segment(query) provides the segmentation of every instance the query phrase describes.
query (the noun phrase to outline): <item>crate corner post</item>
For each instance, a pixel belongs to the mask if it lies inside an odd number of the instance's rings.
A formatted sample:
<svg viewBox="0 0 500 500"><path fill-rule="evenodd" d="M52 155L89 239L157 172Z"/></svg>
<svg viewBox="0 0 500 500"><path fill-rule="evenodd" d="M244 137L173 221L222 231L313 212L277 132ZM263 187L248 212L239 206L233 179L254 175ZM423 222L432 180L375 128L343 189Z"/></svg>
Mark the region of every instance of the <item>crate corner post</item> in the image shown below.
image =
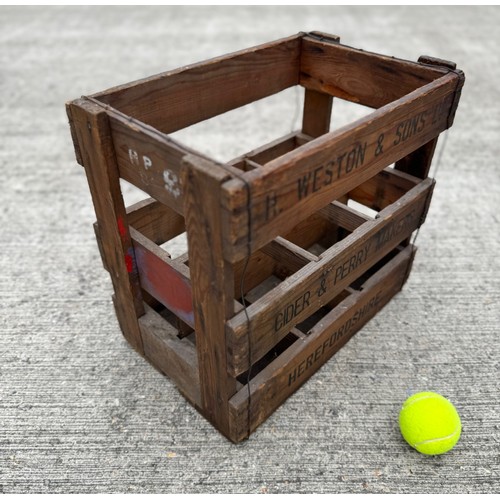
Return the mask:
<svg viewBox="0 0 500 500"><path fill-rule="evenodd" d="M184 209L188 242L190 273L192 281L197 353L199 370L202 412L209 421L223 434L234 442L238 441L231 420L229 400L237 391L237 379L228 373L227 362L226 321L234 315L234 274L232 264L224 258L223 221L221 199L221 185L232 177L226 169L212 161L193 155L186 155L181 170L181 184L184 195Z"/></svg>
<svg viewBox="0 0 500 500"><path fill-rule="evenodd" d="M134 349L143 356L144 350L138 319L144 312L141 292L132 243L126 218L126 212L121 191L114 149L106 111L99 105L86 98L81 98L67 104L67 110L70 121L77 159L84 167L96 214L98 231L100 239L99 244L103 259L110 274L114 290L113 302L120 327L124 336Z"/></svg>

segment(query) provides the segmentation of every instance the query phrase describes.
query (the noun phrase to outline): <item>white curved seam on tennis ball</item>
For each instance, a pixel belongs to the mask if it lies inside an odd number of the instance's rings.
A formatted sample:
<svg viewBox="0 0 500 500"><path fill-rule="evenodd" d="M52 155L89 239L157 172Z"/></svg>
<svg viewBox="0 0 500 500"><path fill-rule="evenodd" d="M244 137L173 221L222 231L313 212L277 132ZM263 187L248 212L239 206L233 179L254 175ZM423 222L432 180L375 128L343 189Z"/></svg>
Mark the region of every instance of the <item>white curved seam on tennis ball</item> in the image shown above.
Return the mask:
<svg viewBox="0 0 500 500"><path fill-rule="evenodd" d="M422 441L413 445L415 447L421 446L427 444L444 440L454 437L459 431L459 426L457 426L455 430L450 434L446 436Z"/></svg>
<svg viewBox="0 0 500 500"><path fill-rule="evenodd" d="M422 396L414 400L407 404L405 403L402 408L402 409L406 409L412 406L414 403L422 401L426 399L435 398L437 397L434 395L425 395L427 396Z"/></svg>

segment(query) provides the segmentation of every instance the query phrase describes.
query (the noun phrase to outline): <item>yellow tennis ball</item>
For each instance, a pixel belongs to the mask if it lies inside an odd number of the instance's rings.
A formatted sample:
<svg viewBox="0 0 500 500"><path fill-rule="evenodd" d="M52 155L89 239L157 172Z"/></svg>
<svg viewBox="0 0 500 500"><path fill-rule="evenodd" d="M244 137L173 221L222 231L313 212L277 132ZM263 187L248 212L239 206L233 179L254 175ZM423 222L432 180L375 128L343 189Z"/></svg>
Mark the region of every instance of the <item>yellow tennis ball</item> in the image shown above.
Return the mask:
<svg viewBox="0 0 500 500"><path fill-rule="evenodd" d="M446 453L453 448L460 438L461 430L461 420L453 404L441 395L433 392L422 392L413 395L406 400L401 409L399 417L399 424L402 435L408 444L421 453L428 455L437 455Z"/></svg>

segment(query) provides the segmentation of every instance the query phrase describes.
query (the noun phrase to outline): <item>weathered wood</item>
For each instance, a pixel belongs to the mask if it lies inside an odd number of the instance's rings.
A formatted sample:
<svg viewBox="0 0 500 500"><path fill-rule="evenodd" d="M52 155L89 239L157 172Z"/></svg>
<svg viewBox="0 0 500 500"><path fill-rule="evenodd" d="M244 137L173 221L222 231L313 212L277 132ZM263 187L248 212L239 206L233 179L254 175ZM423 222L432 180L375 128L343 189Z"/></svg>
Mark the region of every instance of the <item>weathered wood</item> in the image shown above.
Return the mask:
<svg viewBox="0 0 500 500"><path fill-rule="evenodd" d="M119 171L121 177L159 201L170 207L178 213L183 214L182 191L180 183L180 169L183 157L187 154L192 154L191 150L163 134L141 123L132 123L119 113L109 110L110 123Z"/></svg>
<svg viewBox="0 0 500 500"><path fill-rule="evenodd" d="M357 49L340 44L321 41L313 37L305 36L302 41L300 76L300 84L308 88L370 107L378 108L396 100L448 73L447 69L429 66L369 52Z"/></svg>
<svg viewBox="0 0 500 500"><path fill-rule="evenodd" d="M252 159L255 163L262 164L280 156L294 149L296 145L296 136L297 132L292 132L281 137L252 150L230 161L229 164L234 165L246 159Z"/></svg>
<svg viewBox="0 0 500 500"><path fill-rule="evenodd" d="M378 219L368 221L340 242L323 253L321 260L308 264L268 294L265 301L258 301L247 308L248 320L246 314L241 313L227 321L227 332L230 355L229 364L230 373L237 375L247 370L249 358L257 360L282 339L292 327L312 314L335 296L406 238L423 223L435 182L427 178L400 199L398 203L392 205L381 211ZM246 339L251 334L251 343ZM249 345L252 350L249 356Z"/></svg>
<svg viewBox="0 0 500 500"><path fill-rule="evenodd" d="M428 176L436 146L438 141L438 136L395 163L396 169L413 175L420 178L424 178ZM429 56L423 55L418 58L419 63L420 63L432 66L439 66L448 68L452 70L456 70L456 63L449 61ZM457 89L459 92L464 81L457 83ZM456 75L460 75L459 71Z"/></svg>
<svg viewBox="0 0 500 500"><path fill-rule="evenodd" d="M432 161L439 137L440 136L434 138L425 144L401 159L395 163L395 169L412 175L413 176L423 179L428 176Z"/></svg>
<svg viewBox="0 0 500 500"><path fill-rule="evenodd" d="M250 432L252 432L295 391L302 385L337 351L378 312L382 309L401 288L404 282L406 272L414 253L414 247L408 247L367 280L360 291L354 291L312 328L307 336L303 336L250 381L250 391L246 385L229 401L235 440L239 441L245 438L248 432L247 428L250 421Z"/></svg>
<svg viewBox="0 0 500 500"><path fill-rule="evenodd" d="M144 341L144 355L157 369L169 377L176 385L182 394L196 407L201 407L198 365L195 346L187 340L178 338L176 330L149 306L145 305L145 314L139 319L139 323Z"/></svg>
<svg viewBox="0 0 500 500"><path fill-rule="evenodd" d="M358 228L362 224L370 219L369 217L339 202L335 201L321 209L319 213L330 221L351 232Z"/></svg>
<svg viewBox="0 0 500 500"><path fill-rule="evenodd" d="M301 268L311 262L315 262L319 260L318 257L299 246L281 237L277 237L267 245L263 247L262 251L271 256L284 267L288 269L291 274L295 273Z"/></svg>
<svg viewBox="0 0 500 500"><path fill-rule="evenodd" d="M435 181L426 178L439 134L452 125L465 76L450 62L424 56L416 63L357 50L340 44L337 36L311 31L118 87L68 104L68 114L77 160L85 167L97 215L95 231L104 266L110 272L115 290L113 301L121 329L134 347L174 381L186 398L227 437L235 442L244 439L400 289L409 273L415 248L408 244L412 232L424 222ZM170 138L166 134L298 84L306 87L302 131L295 131L222 165ZM329 132L333 95L379 109L339 130ZM152 197L125 210L118 178L125 179ZM189 252L173 259L160 246L186 231ZM372 216L359 212L370 208Z"/></svg>
<svg viewBox="0 0 500 500"><path fill-rule="evenodd" d="M67 109L79 146L80 158L84 166L96 214L106 265L110 272L116 297L116 308L121 329L129 342L138 352L143 353L143 344L137 318L142 315L144 311L137 270L126 217L126 213L119 182L119 177L107 115L100 107L84 99L80 99L68 104Z"/></svg>
<svg viewBox="0 0 500 500"><path fill-rule="evenodd" d="M311 89L306 89L305 91L303 119L302 126L302 132L313 137L318 137L329 132L333 99L330 95Z"/></svg>
<svg viewBox="0 0 500 500"><path fill-rule="evenodd" d="M252 195L251 212L251 249L259 248L279 234L285 232L299 219L304 218L325 206L333 200L347 193L386 167L432 139L447 127L449 114L452 109L458 77L452 72L382 108L348 126L320 137L295 150L264 165L262 169L243 173ZM226 231L225 257L231 261L242 259L248 251L248 222L245 213L247 188L242 180L235 178L225 184L223 202L229 213L228 217L230 225Z"/></svg>
<svg viewBox="0 0 500 500"><path fill-rule="evenodd" d="M105 250L104 249L101 237L99 226L97 222L96 221L93 225L95 235L98 248L100 254L103 267L107 272L110 272L110 268L107 263L107 259Z"/></svg>
<svg viewBox="0 0 500 500"><path fill-rule="evenodd" d="M242 290L244 295L245 294L274 273L276 266L276 262L272 257L261 250L256 251L258 252L254 252L247 262L246 259L238 262L233 265L234 283L234 292L235 298L240 299Z"/></svg>
<svg viewBox="0 0 500 500"><path fill-rule="evenodd" d="M155 244L131 226L130 232L134 248L141 287L179 317L189 326L194 327L193 299L189 268L171 259L167 252Z"/></svg>
<svg viewBox="0 0 500 500"><path fill-rule="evenodd" d="M221 211L219 194L221 184L229 178L229 173L215 163L192 156L187 156L182 172L182 180L185 191L184 204L188 237L189 259L193 294L197 350L200 379L202 408L205 415L224 435L229 436L229 418L228 403L230 398L236 391L236 380L228 375L226 360L225 323L234 313L234 279L232 266L222 258L222 248Z"/></svg>
<svg viewBox="0 0 500 500"><path fill-rule="evenodd" d="M149 198L133 205L127 208L127 220L129 224L157 245L160 245L174 238L185 231L185 227L184 218L176 212L165 205L151 198Z"/></svg>
<svg viewBox="0 0 500 500"><path fill-rule="evenodd" d="M347 193L347 197L360 203L374 210L379 211L398 200L403 195L417 184L421 179L391 168L386 168L376 175Z"/></svg>
<svg viewBox="0 0 500 500"><path fill-rule="evenodd" d="M152 126L165 133L170 133L201 121L276 93L298 83L301 33L293 36L168 72L115 88L94 95L94 97Z"/></svg>
<svg viewBox="0 0 500 500"><path fill-rule="evenodd" d="M426 64L434 66L440 66L448 68L452 70L456 70L456 63L452 61L442 59L431 56L425 55L423 55L419 57L418 62L424 64Z"/></svg>

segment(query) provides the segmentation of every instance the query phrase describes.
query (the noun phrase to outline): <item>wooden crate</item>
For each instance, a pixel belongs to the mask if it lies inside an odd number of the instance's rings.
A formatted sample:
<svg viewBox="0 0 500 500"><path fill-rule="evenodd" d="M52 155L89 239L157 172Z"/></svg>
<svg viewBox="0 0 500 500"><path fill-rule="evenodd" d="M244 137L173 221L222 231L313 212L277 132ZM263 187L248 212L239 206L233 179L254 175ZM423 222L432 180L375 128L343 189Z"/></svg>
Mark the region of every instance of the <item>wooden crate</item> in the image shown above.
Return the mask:
<svg viewBox="0 0 500 500"><path fill-rule="evenodd" d="M415 63L343 46L335 36L316 32L303 33L128 84L70 102L67 107L77 159L85 168L97 218L95 230L105 268L109 271L114 287L113 301L123 334L135 349L175 382L182 394L223 434L236 443L245 438L301 385L400 290L406 280L415 250L409 238L425 219L435 182L427 176L439 134L452 125L465 76L450 62L424 56ZM297 84L305 88L302 129L222 165L170 138L170 133L276 93ZM375 109L369 115L337 130L329 132L333 96ZM151 197L129 208L124 207L119 178L132 183ZM174 258L161 246L186 231L189 253Z"/></svg>

